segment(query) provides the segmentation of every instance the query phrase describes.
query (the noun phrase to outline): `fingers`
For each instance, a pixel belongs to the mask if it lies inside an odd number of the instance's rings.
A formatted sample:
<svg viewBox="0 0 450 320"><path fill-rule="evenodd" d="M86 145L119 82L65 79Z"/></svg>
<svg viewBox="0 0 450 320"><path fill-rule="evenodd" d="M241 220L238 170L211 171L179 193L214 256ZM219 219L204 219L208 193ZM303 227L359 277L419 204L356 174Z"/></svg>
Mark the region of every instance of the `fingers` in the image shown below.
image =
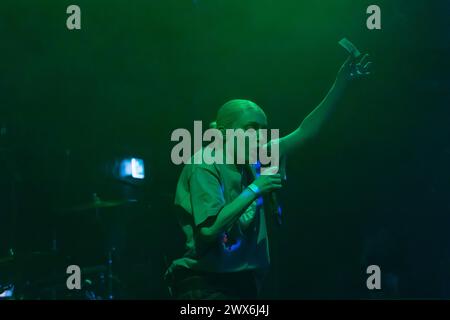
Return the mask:
<svg viewBox="0 0 450 320"><path fill-rule="evenodd" d="M270 178L272 182L280 182L281 184L281 175L279 174L274 174L276 175L271 175Z"/></svg>
<svg viewBox="0 0 450 320"><path fill-rule="evenodd" d="M357 63L349 75L353 78L362 78L362 77L370 75L369 68L371 67L372 63L372 62L368 60L369 55L365 54L361 59L359 63Z"/></svg>
<svg viewBox="0 0 450 320"><path fill-rule="evenodd" d="M369 54L365 54L361 59L358 64L361 65L365 65L366 62L367 64L367 60L369 56Z"/></svg>
<svg viewBox="0 0 450 320"><path fill-rule="evenodd" d="M271 183L272 188L276 188L278 189L282 187L282 183L281 178L279 179L273 180Z"/></svg>
<svg viewBox="0 0 450 320"><path fill-rule="evenodd" d="M261 174L266 175L267 175L271 176L276 175L279 170L279 167L277 166L273 166L268 168L264 168L261 170Z"/></svg>
<svg viewBox="0 0 450 320"><path fill-rule="evenodd" d="M271 182L272 188L278 189L282 187L282 181L280 176L278 174L278 177L274 177Z"/></svg>
<svg viewBox="0 0 450 320"><path fill-rule="evenodd" d="M281 175L277 173L278 174L268 175L262 175L257 178L257 180L256 184L259 185L263 193L282 188L282 180Z"/></svg>
<svg viewBox="0 0 450 320"><path fill-rule="evenodd" d="M363 70L363 71L365 75L369 75L370 73L370 71L369 70L372 65L372 62L368 62L364 65Z"/></svg>
<svg viewBox="0 0 450 320"><path fill-rule="evenodd" d="M272 188L277 188L278 189L282 187L283 186L281 182L277 183L273 183L272 186L271 184Z"/></svg>

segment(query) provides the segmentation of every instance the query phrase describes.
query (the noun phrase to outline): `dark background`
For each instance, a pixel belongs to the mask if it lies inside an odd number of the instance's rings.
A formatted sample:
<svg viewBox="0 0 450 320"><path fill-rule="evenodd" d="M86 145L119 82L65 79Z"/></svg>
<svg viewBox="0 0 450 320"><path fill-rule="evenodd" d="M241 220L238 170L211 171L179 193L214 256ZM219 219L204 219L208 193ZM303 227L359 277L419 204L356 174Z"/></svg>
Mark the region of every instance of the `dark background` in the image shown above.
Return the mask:
<svg viewBox="0 0 450 320"><path fill-rule="evenodd" d="M103 264L107 239L102 230L113 230L117 273L123 285L122 298L160 299L168 297L161 278L168 263L183 253L183 239L173 213L173 196L180 168L170 162L171 132L177 128L193 128L193 120L212 121L219 106L233 97L253 100L266 111L272 128L280 128L282 135L292 131L325 95L347 54L336 42L346 36L375 61L371 78L351 87L334 116L313 144L288 159L288 179L283 196L285 225L272 236L277 249L272 253L273 267L262 296L273 298L372 298L366 287L366 267L371 264L380 265L383 275L394 274L399 284L396 294L385 287L377 296L401 298L450 298L449 175L450 146L449 103L450 4L446 1L374 1L222 0L46 1L2 0L0 6L0 232L0 256L6 256L11 247L17 252L50 251L55 233L58 251L83 267ZM107 170L113 159L132 155L145 159L147 177L142 185L128 185L113 179ZM99 224L91 211L75 215L62 215L60 209L90 201L94 192L104 199L138 198L139 203L103 211ZM72 3L81 6L82 30L70 31L66 29L66 7ZM382 30L369 31L366 27L366 8L375 3L382 9Z"/></svg>

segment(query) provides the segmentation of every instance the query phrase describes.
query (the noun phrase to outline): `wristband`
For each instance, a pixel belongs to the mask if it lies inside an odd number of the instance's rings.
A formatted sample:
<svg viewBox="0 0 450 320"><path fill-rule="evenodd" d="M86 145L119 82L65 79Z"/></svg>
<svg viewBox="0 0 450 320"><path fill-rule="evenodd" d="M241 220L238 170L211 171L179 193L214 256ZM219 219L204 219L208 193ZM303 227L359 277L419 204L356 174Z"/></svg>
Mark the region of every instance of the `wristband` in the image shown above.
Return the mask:
<svg viewBox="0 0 450 320"><path fill-rule="evenodd" d="M258 196L260 192L260 191L259 187L252 183L253 184L250 184L247 188L251 190L253 192Z"/></svg>

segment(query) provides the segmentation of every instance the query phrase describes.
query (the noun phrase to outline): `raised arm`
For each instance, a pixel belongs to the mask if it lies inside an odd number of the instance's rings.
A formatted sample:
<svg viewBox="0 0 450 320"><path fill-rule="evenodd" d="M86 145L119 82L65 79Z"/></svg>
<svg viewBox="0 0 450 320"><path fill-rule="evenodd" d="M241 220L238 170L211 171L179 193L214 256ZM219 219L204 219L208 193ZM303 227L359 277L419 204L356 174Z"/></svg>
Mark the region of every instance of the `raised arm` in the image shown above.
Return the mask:
<svg viewBox="0 0 450 320"><path fill-rule="evenodd" d="M369 70L371 63L368 58L368 53L360 59L355 59L350 56L341 67L338 73L335 81L325 97L317 107L304 119L296 130L286 136L279 139L279 149L280 155L285 155L296 149L300 148L302 145L316 137L319 132L330 116L333 112L336 106L346 89L353 80L363 78L370 74Z"/></svg>

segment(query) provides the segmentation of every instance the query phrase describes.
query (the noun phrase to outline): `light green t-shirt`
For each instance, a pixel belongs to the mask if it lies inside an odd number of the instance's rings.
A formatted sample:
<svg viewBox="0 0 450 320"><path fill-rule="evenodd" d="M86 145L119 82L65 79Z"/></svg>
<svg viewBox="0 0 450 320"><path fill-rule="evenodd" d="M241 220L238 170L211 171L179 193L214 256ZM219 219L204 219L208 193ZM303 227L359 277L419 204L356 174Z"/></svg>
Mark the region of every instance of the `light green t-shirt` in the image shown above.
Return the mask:
<svg viewBox="0 0 450 320"><path fill-rule="evenodd" d="M203 243L196 235L199 226L210 217L217 215L226 204L234 200L251 181L247 180L246 175L234 165L226 164L187 164L183 169L176 188L175 204L181 208L178 212L178 218L186 238L186 252L184 256L173 261L169 268L168 273L177 268L182 267L200 271L215 272L232 272L254 270L264 273L270 263L268 239L266 227L266 222L261 198L252 203L227 234L223 234L213 243Z"/></svg>

